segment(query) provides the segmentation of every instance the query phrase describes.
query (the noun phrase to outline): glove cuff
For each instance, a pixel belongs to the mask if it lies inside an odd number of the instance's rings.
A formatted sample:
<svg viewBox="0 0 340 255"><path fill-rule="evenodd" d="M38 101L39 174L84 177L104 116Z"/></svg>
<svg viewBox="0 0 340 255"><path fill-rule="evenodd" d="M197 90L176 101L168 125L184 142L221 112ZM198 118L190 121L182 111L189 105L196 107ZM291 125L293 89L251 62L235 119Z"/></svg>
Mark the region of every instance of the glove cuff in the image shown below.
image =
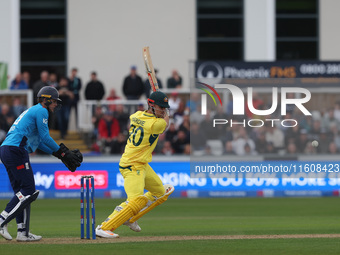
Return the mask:
<svg viewBox="0 0 340 255"><path fill-rule="evenodd" d="M69 149L62 143L61 142L60 147L57 151L52 153L52 155L58 158L59 159L61 159L65 156L65 152Z"/></svg>

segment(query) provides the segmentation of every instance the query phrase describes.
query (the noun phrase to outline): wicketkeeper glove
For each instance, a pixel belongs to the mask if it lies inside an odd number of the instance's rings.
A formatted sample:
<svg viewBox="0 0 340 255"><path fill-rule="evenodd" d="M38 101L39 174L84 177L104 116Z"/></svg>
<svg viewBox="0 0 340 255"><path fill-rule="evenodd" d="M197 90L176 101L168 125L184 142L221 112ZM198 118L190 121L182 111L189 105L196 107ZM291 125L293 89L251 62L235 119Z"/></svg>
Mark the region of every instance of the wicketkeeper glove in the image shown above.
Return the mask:
<svg viewBox="0 0 340 255"><path fill-rule="evenodd" d="M58 151L52 153L52 155L56 157L61 160L68 169L72 172L76 171L77 167L79 167L80 166L82 161L83 161L83 157L81 153L78 149L70 151L62 142Z"/></svg>

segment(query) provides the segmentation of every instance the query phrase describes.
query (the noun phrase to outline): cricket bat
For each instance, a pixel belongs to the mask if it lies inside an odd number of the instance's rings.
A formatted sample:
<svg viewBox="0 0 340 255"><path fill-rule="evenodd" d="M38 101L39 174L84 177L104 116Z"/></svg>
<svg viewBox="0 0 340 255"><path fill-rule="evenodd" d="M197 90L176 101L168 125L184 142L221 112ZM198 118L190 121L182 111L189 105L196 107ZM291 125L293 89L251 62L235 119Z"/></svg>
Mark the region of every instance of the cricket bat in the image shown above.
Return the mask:
<svg viewBox="0 0 340 255"><path fill-rule="evenodd" d="M146 69L146 70L151 87L154 92L159 90L159 88L158 83L156 78L155 73L150 54L149 47L144 47L143 50L143 57Z"/></svg>

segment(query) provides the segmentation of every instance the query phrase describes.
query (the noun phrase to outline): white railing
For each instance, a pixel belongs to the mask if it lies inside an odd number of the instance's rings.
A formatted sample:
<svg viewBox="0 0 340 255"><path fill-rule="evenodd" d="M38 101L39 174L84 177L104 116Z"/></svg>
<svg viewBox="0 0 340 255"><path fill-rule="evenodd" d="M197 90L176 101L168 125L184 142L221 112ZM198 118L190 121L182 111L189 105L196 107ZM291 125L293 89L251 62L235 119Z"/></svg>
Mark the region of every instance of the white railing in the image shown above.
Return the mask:
<svg viewBox="0 0 340 255"><path fill-rule="evenodd" d="M87 131L93 130L92 118L95 106L109 107L111 105L124 105L127 112L131 114L136 110L137 105L142 105L147 109L147 101L145 98L140 100L127 100L123 99L111 100L99 100L101 101L93 100L81 100L78 104L78 125L81 130L86 132ZM190 95L190 89L162 89L161 91L165 93L170 96L172 92L178 92L179 95Z"/></svg>
<svg viewBox="0 0 340 255"><path fill-rule="evenodd" d="M21 96L25 96L26 98L26 104L27 108L31 107L33 103L33 91L28 89L29 90L11 90L8 89L4 90L0 90L0 96L3 97L10 97Z"/></svg>

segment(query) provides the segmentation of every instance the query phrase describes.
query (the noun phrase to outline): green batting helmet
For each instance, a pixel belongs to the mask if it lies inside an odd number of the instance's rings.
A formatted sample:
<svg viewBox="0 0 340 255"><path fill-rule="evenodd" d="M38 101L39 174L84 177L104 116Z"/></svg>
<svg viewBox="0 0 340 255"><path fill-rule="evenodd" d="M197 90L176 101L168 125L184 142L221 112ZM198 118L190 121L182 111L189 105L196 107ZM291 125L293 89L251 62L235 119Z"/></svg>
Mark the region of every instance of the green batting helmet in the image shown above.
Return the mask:
<svg viewBox="0 0 340 255"><path fill-rule="evenodd" d="M170 108L169 104L168 103L168 97L164 93L159 91L155 91L149 96L148 101L154 104L164 108Z"/></svg>

